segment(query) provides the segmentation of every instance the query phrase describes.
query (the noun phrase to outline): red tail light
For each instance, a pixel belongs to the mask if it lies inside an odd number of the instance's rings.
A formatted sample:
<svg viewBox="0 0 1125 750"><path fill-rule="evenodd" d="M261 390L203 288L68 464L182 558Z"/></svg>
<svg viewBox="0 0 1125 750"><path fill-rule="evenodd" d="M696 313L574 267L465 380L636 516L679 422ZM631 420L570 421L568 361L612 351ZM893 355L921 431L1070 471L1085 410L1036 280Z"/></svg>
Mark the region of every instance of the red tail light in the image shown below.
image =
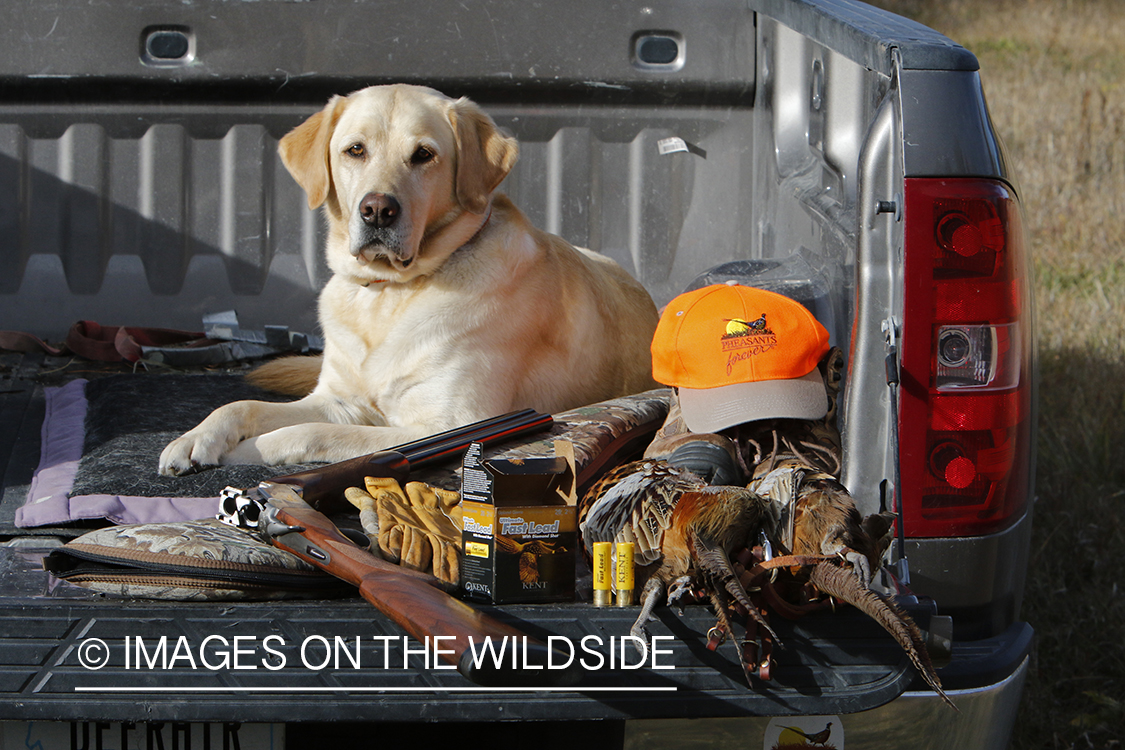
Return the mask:
<svg viewBox="0 0 1125 750"><path fill-rule="evenodd" d="M899 442L905 535L916 537L984 535L1001 529L1018 519L1028 499L1031 446L1031 371L1032 321L1026 260L1018 204L1009 189L1000 183L981 179L906 179L905 280Z"/></svg>

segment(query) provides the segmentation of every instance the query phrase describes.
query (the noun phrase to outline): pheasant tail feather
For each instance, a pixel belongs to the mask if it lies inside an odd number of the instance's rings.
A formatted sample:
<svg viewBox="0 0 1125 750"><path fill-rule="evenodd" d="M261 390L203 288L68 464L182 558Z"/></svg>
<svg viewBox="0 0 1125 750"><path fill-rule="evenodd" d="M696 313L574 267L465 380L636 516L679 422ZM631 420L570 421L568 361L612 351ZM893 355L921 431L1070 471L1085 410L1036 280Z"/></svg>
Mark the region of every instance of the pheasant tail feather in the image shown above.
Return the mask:
<svg viewBox="0 0 1125 750"><path fill-rule="evenodd" d="M906 653L924 680L952 708L959 710L943 690L934 669L920 631L911 618L896 605L862 586L852 570L827 562L821 562L813 568L809 581L823 592L855 606L874 619L893 636Z"/></svg>
<svg viewBox="0 0 1125 750"><path fill-rule="evenodd" d="M780 639L761 614L758 608L750 599L736 576L724 550L709 544L693 533L691 540L694 547L696 564L699 569L713 584L718 584L713 588L723 590L745 609L751 618L769 633L774 642L780 644Z"/></svg>

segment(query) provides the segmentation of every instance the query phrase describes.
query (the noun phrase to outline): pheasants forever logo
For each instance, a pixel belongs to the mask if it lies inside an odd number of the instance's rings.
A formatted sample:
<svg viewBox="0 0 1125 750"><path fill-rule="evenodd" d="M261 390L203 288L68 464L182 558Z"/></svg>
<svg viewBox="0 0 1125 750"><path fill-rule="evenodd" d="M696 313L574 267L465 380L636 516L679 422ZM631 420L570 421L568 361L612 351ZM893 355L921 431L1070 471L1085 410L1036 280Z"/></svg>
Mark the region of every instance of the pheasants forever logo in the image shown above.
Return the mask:
<svg viewBox="0 0 1125 750"><path fill-rule="evenodd" d="M766 729L763 744L763 750L844 750L844 728L839 716L787 716L772 719Z"/></svg>
<svg viewBox="0 0 1125 750"><path fill-rule="evenodd" d="M772 349L777 343L776 335L768 326L765 312L759 317L751 322L738 318L723 319L726 324L724 333L721 337L723 351L738 350L749 350L748 354L758 354Z"/></svg>
<svg viewBox="0 0 1125 750"><path fill-rule="evenodd" d="M723 352L729 352L726 366L728 377L732 373L735 365L740 362L769 351L777 345L777 337L767 324L766 315L764 312L759 318L749 321L737 318L725 319L725 331L720 340Z"/></svg>

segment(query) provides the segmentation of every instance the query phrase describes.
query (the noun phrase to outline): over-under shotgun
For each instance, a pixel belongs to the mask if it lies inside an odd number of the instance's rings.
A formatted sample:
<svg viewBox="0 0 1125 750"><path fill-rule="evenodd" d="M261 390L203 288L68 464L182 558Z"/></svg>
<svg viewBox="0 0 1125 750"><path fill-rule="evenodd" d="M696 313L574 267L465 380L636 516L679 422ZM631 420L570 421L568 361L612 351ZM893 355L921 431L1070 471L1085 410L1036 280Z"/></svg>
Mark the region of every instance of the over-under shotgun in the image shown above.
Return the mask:
<svg viewBox="0 0 1125 750"><path fill-rule="evenodd" d="M440 635L435 653L456 667L463 676L481 685L556 685L573 680L574 670L525 669L522 665L548 665L548 647L517 629L497 621L447 593L449 586L433 576L394 565L371 554L342 533L324 514L344 508L343 489L363 484L364 476L392 477L404 482L412 469L460 456L472 441L489 445L550 428L552 417L527 410L476 423L389 450L316 469L269 479L250 491L225 491L221 518L228 523L256 529L264 540L359 588L361 596L421 643ZM502 644L521 653L520 660L506 659L501 662L474 658L473 643L480 652L489 637L498 649Z"/></svg>

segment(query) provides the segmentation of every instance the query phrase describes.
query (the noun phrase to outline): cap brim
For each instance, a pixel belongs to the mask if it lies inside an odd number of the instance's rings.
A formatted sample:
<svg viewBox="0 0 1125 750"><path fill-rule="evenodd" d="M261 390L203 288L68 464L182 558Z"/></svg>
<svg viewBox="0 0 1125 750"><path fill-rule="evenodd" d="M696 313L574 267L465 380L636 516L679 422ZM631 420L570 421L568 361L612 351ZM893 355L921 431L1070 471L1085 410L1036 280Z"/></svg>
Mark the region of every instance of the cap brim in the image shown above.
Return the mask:
<svg viewBox="0 0 1125 750"><path fill-rule="evenodd" d="M818 368L814 368L810 373L800 378L741 383L707 389L679 388L679 401L684 422L690 431L698 433L716 432L742 423L772 418L819 419L827 415L828 403L823 379Z"/></svg>

